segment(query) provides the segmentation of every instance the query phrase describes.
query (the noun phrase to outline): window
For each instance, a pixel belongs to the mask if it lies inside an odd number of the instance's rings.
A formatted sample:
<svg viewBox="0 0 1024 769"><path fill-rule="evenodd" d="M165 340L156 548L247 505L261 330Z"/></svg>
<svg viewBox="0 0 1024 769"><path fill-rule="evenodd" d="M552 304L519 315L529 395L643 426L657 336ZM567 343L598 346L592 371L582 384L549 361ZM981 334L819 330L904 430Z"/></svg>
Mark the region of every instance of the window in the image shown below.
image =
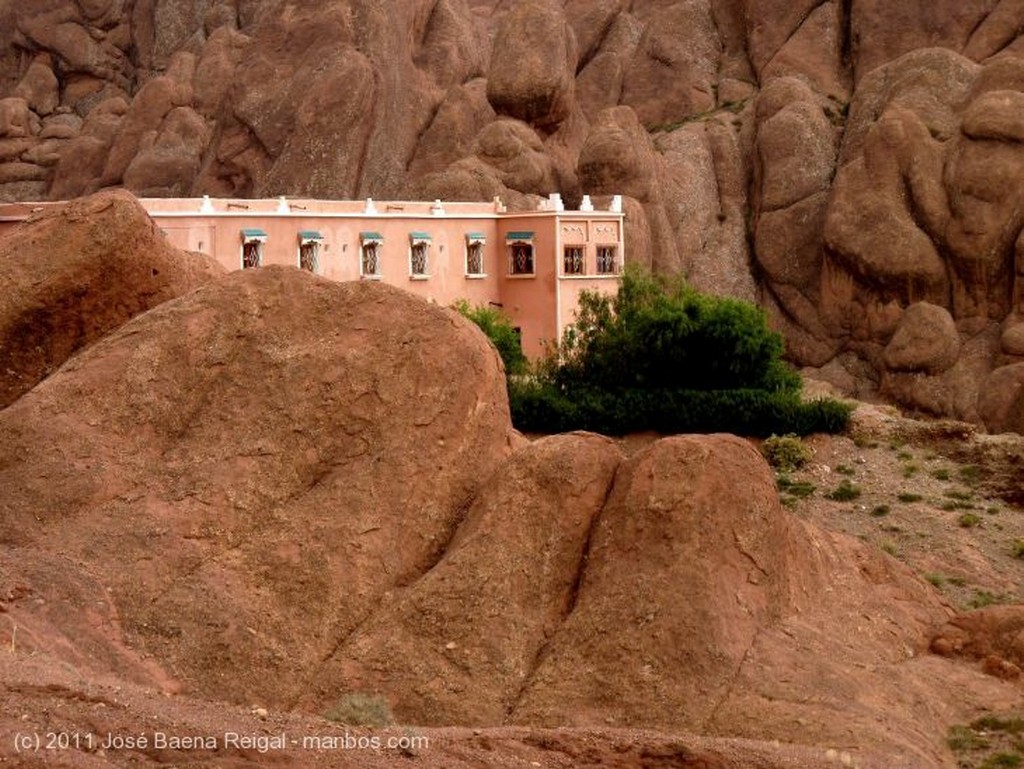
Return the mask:
<svg viewBox="0 0 1024 769"><path fill-rule="evenodd" d="M513 275L533 275L535 271L534 259L533 232L512 232L507 235L509 251L509 273Z"/></svg>
<svg viewBox="0 0 1024 769"><path fill-rule="evenodd" d="M241 232L242 243L241 264L242 269L251 269L260 267L262 263L262 253L263 245L267 239L267 235L263 230L254 228L250 229L243 229Z"/></svg>
<svg viewBox="0 0 1024 769"><path fill-rule="evenodd" d="M428 271L428 255L431 238L429 234L424 232L412 232L410 235L410 278L425 278L429 276Z"/></svg>
<svg viewBox="0 0 1024 769"><path fill-rule="evenodd" d="M618 272L616 256L616 246L597 246L597 274L614 274Z"/></svg>
<svg viewBox="0 0 1024 769"><path fill-rule="evenodd" d="M318 272L318 261L320 246L323 239L322 235L316 231L301 231L299 234L299 265L300 269L307 270L314 273Z"/></svg>
<svg viewBox="0 0 1024 769"><path fill-rule="evenodd" d="M360 237L361 242L360 253L360 275L366 278L379 278L381 274L381 250L383 243L383 237L378 232L361 232Z"/></svg>
<svg viewBox="0 0 1024 769"><path fill-rule="evenodd" d="M467 243L466 256L466 275L479 276L484 274L484 249L485 239L483 233L468 233L466 236Z"/></svg>
<svg viewBox="0 0 1024 769"><path fill-rule="evenodd" d="M584 250L582 246L577 245L565 246L563 260L563 273L569 275L582 275L585 271L585 267Z"/></svg>

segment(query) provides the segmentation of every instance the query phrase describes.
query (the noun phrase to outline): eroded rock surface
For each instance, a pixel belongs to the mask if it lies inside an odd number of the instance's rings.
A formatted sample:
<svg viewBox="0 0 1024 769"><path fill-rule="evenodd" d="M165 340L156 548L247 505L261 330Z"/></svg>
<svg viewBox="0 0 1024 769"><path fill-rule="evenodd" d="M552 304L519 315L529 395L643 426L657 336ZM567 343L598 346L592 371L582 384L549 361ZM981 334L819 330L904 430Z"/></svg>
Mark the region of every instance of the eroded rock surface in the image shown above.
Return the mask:
<svg viewBox="0 0 1024 769"><path fill-rule="evenodd" d="M134 317L166 301L182 295L224 274L223 268L205 255L184 252L172 247L133 196L124 192L105 192L32 217L0 240L0 280L6 288L0 300L0 409L8 405L37 384L81 348L93 343Z"/></svg>
<svg viewBox="0 0 1024 769"><path fill-rule="evenodd" d="M69 198L118 184L148 195L304 195L489 199L499 195L513 209L531 209L552 191L574 204L585 194L625 194L628 258L667 273L683 273L700 289L759 301L787 340L790 359L852 392L885 396L917 410L981 421L976 379L1012 362L1023 348L1014 332L995 343L989 338L1024 310L1024 217L1018 204L1024 184L1024 6L992 0L890 3L873 0L751 3L738 0L673 0L666 2L498 0L338 0L317 4L216 0L134 3L54 0L4 9L0 35L0 199ZM906 310L921 301L946 310L956 325L961 355L950 367L912 380L884 360Z"/></svg>

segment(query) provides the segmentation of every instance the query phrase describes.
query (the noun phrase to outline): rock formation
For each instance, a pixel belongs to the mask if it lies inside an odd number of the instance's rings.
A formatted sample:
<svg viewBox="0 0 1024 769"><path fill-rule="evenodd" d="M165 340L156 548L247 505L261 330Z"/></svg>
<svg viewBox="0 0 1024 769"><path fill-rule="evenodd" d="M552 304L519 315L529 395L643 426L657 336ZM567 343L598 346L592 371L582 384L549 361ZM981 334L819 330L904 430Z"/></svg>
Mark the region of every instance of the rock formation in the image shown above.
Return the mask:
<svg viewBox="0 0 1024 769"><path fill-rule="evenodd" d="M680 736L673 766L787 766L770 741L799 745L802 766L832 745L853 751L864 766L936 766L944 759L945 725L953 709L1004 702L1019 693L1005 689L1019 661L1016 613L999 620L987 674L960 658L989 654L976 626L955 616L935 591L903 565L859 541L805 524L781 507L772 471L752 445L731 435L663 438L630 455L602 436L576 433L527 442L511 429L501 359L479 330L457 314L378 282L336 283L287 266L234 272L148 310L105 333L0 412L0 638L3 673L47 682L4 690L19 701L60 693L65 669L82 682L109 682L119 701L141 690L162 691L174 716L129 722L130 707L74 716L83 727L143 730L194 722L197 711L258 703L276 719L324 713L342 695L363 692L387 698L402 723L425 726L647 728L723 741L705 755ZM123 204L123 195L105 195L73 205L8 237L10 243L29 243L72 214ZM28 729L8 707L0 730ZM242 758L280 762L284 756L255 753ZM143 287L152 276L124 272Z"/></svg>
<svg viewBox="0 0 1024 769"><path fill-rule="evenodd" d="M6 288L0 298L0 357L5 363L0 369L0 409L9 404L37 384L81 348L92 343L140 313L190 291L224 273L223 268L207 256L182 252L172 247L132 195L122 192L106 192L72 203L59 210L36 214L0 241L0 281Z"/></svg>
<svg viewBox="0 0 1024 769"><path fill-rule="evenodd" d="M914 410L984 422L992 429L1017 429L982 399L1020 403L1003 368L1024 362L1024 221L1018 207L1023 178L1024 12L1016 3L989 0L889 3L867 0L786 3L739 0L644 1L339 0L329 3L234 0L115 2L111 0L50 0L5 9L0 27L0 199L69 198L118 184L147 195L294 195L503 199L514 208L528 208L556 190L571 204L583 194L626 193L629 257L663 272L683 272L699 288L759 301L787 338L790 359L849 392L892 399ZM922 301L949 314L939 330L946 352L923 367L905 364L935 351L915 351L909 330L892 346L904 313Z"/></svg>

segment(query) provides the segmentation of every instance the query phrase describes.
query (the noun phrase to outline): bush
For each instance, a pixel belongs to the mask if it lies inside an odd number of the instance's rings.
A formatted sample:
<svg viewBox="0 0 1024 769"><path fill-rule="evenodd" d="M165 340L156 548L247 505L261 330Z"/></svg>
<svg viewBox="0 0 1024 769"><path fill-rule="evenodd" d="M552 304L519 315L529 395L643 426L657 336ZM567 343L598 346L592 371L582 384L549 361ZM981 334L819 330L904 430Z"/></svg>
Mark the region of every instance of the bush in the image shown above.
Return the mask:
<svg viewBox="0 0 1024 769"><path fill-rule="evenodd" d="M380 727L393 725L395 721L386 698L355 692L342 696L335 705L323 715L326 719L350 726L367 726Z"/></svg>
<svg viewBox="0 0 1024 769"><path fill-rule="evenodd" d="M834 501L851 501L860 497L861 493L860 487L854 484L848 479L843 479L835 489L825 495L827 499Z"/></svg>
<svg viewBox="0 0 1024 769"><path fill-rule="evenodd" d="M453 309L476 324L488 337L497 349L504 364L507 375L514 376L525 374L528 369L528 361L522 350L520 337L509 318L496 308L484 306L471 307L466 300L460 300L453 304Z"/></svg>
<svg viewBox="0 0 1024 769"><path fill-rule="evenodd" d="M798 436L791 434L780 436L773 434L762 443L761 451L770 465L775 469L784 473L792 472L804 466L811 457L811 452L803 443Z"/></svg>
<svg viewBox="0 0 1024 769"><path fill-rule="evenodd" d="M842 429L849 415L848 407L833 401L801 402L797 394L748 390L701 391L697 390L633 389L605 391L583 386L566 393L545 382L533 380L528 382L510 384L510 404L516 428L526 432L562 432L579 429L614 435L650 430L665 433L695 433L726 432L761 437L781 433L805 435L815 432L836 432Z"/></svg>
<svg viewBox="0 0 1024 769"><path fill-rule="evenodd" d="M769 329L763 311L744 302L701 295L678 280L660 280L635 269L626 269L617 297L587 292L582 293L576 322L566 330L560 347L539 366L535 378L510 383L510 403L515 427L528 432L559 432L580 428L613 435L649 430L665 433L694 432L728 432L761 437L777 434L805 435L814 432L838 432L845 428L852 408L836 401L801 402L799 376L781 361L782 337Z"/></svg>

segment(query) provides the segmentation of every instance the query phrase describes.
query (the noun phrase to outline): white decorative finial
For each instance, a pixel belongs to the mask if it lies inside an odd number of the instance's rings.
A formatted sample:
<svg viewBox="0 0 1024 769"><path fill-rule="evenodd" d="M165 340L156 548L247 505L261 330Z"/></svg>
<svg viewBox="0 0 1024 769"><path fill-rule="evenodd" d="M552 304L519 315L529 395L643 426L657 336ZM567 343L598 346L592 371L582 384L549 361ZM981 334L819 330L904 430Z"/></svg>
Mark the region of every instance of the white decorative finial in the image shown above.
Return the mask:
<svg viewBox="0 0 1024 769"><path fill-rule="evenodd" d="M592 212L595 210L593 204L589 195L584 195L580 207L580 211L585 212Z"/></svg>
<svg viewBox="0 0 1024 769"><path fill-rule="evenodd" d="M207 214L214 213L215 211L213 204L209 195L203 195L202 200L200 207L200 213Z"/></svg>
<svg viewBox="0 0 1024 769"><path fill-rule="evenodd" d="M368 197L366 200L365 213L369 215L376 215L378 212L372 198Z"/></svg>
<svg viewBox="0 0 1024 769"><path fill-rule="evenodd" d="M610 211L614 213L623 213L623 201L621 195L614 195L611 204Z"/></svg>
<svg viewBox="0 0 1024 769"><path fill-rule="evenodd" d="M290 208L285 196L279 196L278 200L277 209L277 213L290 213Z"/></svg>
<svg viewBox="0 0 1024 769"><path fill-rule="evenodd" d="M440 200L436 199L430 210L432 215L437 216L442 216L445 214L445 210Z"/></svg>
<svg viewBox="0 0 1024 769"><path fill-rule="evenodd" d="M560 193L550 193L549 198L551 209L557 212L561 212L564 211L564 205Z"/></svg>

